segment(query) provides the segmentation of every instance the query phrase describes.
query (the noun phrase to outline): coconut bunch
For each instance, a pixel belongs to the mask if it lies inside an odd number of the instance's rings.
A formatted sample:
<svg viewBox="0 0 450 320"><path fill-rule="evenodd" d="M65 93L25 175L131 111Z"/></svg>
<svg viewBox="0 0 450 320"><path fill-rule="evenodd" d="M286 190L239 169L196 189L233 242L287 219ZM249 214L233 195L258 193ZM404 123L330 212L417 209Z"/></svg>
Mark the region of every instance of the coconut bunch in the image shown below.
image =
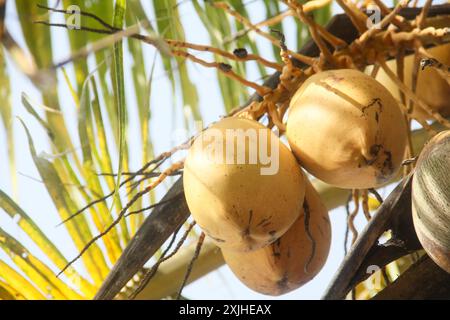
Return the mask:
<svg viewBox="0 0 450 320"><path fill-rule="evenodd" d="M187 203L194 219L208 237L220 247L226 262L241 281L249 287L261 293L275 295L282 294L297 288L314 277L326 261L331 241L331 231L327 210L291 151L275 133L254 120L236 118L226 118L213 125L196 138L185 161L183 181ZM269 159L263 155L270 155Z"/></svg>
<svg viewBox="0 0 450 320"><path fill-rule="evenodd" d="M432 118L448 127L448 122L443 117L450 108L446 95L450 92L448 82L436 68L429 68L418 77L417 72L420 60L415 64L419 57L444 61L448 60L448 47L444 45L428 51L421 46L415 47L415 55L405 58L403 50L396 59L388 64L380 51L376 57L370 55L369 37L376 41L386 41L376 37L377 31L366 30L356 42L349 45L347 51L340 49L330 52L323 40L338 44L339 40L319 28L302 12L302 6L294 1L286 1L289 6L311 29L313 37L322 54L311 67L301 69L293 66L292 57L281 39L281 55L285 64L277 89L262 94L263 100L255 102L233 114L236 118L226 118L211 126L194 141L184 166L184 188L187 202L194 219L202 229L221 249L226 262L238 278L251 289L264 294L275 295L283 294L300 287L313 278L320 271L327 259L331 240L331 231L327 210L309 180L312 176L333 186L364 192L385 186L399 175L402 162L413 154L409 142L411 121L416 120L433 133L426 121ZM274 175L262 175L262 169L268 164L259 158L252 164L236 161L239 156L243 159L250 159L254 153L260 153L262 145L275 145L279 159L279 169ZM266 113L269 119L268 127L287 137L287 146L271 130L264 142L258 135L246 135L229 138L227 130L266 130L256 120ZM407 22L394 14L409 1L403 1L385 17L382 24L398 35ZM217 159L217 149L224 150L226 145L237 151L227 159L222 153ZM358 52L363 61L346 55L362 43L366 45ZM342 2L343 7L360 19L362 11L357 11L348 3ZM432 99L426 85L433 85L439 98ZM223 136L219 143L210 141L211 136ZM356 240L357 234L354 226L350 226ZM239 141L247 141L248 145L240 146ZM376 66L367 67L369 60ZM417 21L421 29L424 21ZM431 99L436 103L427 105ZM403 74L411 78L404 79Z"/></svg>
<svg viewBox="0 0 450 320"><path fill-rule="evenodd" d="M345 188L375 188L387 182L398 172L406 147L406 127L400 107L389 91L373 78L357 70L343 69L318 73L311 77L299 88L290 102L286 134L289 144L289 148L270 130L253 120L234 118L228 118L220 121L203 132L194 142L185 163L183 180L187 203L195 220L206 234L221 248L226 262L241 281L256 291L267 294L283 294L299 287L310 280L320 271L328 255L331 239L331 230L327 210L302 169L330 184ZM260 152L269 151L277 170L270 172ZM247 161L254 158L254 164Z"/></svg>

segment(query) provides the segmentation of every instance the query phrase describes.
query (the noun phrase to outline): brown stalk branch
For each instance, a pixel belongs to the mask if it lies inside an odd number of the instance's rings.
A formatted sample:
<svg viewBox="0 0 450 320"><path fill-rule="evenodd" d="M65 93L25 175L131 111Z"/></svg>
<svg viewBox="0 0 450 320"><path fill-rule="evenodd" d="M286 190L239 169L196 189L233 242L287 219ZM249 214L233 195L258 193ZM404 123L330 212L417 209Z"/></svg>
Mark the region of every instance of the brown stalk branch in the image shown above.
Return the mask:
<svg viewBox="0 0 450 320"><path fill-rule="evenodd" d="M410 190L412 178L412 173L400 183L383 203L366 226L345 258L334 277L322 299L344 299L348 292L352 289L351 285L356 273L360 270L368 254L384 231L388 229L396 213L404 209L410 202Z"/></svg>
<svg viewBox="0 0 450 320"><path fill-rule="evenodd" d="M231 66L227 64L216 62L208 62L197 57L185 51L179 50L171 50L171 53L175 56L188 59L205 67L210 68L214 68L218 70L223 74L228 77L241 83L245 86L249 87L255 90L259 95L263 96L268 93L271 89L267 87L262 86L250 81L243 78L237 74L233 71Z"/></svg>
<svg viewBox="0 0 450 320"><path fill-rule="evenodd" d="M279 23L288 17L293 15L292 11L288 9L282 12L277 15L257 23L253 25L259 29L265 26L272 26ZM332 1L330 0L312 0L307 2L303 6L306 13L322 8L327 5ZM250 28L246 28L239 31L231 37L225 39L224 42L227 43L231 42L255 30Z"/></svg>
<svg viewBox="0 0 450 320"><path fill-rule="evenodd" d="M200 51L206 52L210 52L232 60L239 61L255 61L265 66L281 71L282 67L280 64L265 59L257 55L248 53L243 49L239 50L235 50L234 54L224 50L214 47L206 45L202 45L194 44L182 41L175 40L169 39L165 39L168 45L173 48L185 48ZM239 52L244 52L240 55Z"/></svg>
<svg viewBox="0 0 450 320"><path fill-rule="evenodd" d="M372 300L414 300L437 299L442 299L446 300L450 299L450 275L438 266L426 255L424 255L389 286L375 296Z"/></svg>
<svg viewBox="0 0 450 320"><path fill-rule="evenodd" d="M247 18L243 16L236 11L231 8L226 2L213 2L210 4L219 9L223 10L235 18L236 20L257 33L259 35L270 41L274 45L281 48L280 44L278 39L268 33L263 31L250 22ZM312 58L312 57L297 53L290 50L287 50L290 55L297 60L309 65L313 65L316 59Z"/></svg>

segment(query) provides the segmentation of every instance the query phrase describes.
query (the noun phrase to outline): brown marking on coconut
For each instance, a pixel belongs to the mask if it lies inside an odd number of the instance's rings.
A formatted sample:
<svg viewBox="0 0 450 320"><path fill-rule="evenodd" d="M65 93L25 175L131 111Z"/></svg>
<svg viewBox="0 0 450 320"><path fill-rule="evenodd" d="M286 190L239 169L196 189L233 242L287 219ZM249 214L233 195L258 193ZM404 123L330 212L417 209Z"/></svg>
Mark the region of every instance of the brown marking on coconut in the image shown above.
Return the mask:
<svg viewBox="0 0 450 320"><path fill-rule="evenodd" d="M306 181L306 189L305 202L308 209L310 218L308 227L316 245L314 255L311 243L306 231L305 216L302 208L300 216L290 229L278 239L266 247L249 252L239 252L222 248L222 253L226 262L236 276L248 287L263 294L274 295L284 294L298 288L315 277L326 261L331 243L331 228L326 207L322 203L319 196L309 181ZM304 266L309 265L306 271Z"/></svg>

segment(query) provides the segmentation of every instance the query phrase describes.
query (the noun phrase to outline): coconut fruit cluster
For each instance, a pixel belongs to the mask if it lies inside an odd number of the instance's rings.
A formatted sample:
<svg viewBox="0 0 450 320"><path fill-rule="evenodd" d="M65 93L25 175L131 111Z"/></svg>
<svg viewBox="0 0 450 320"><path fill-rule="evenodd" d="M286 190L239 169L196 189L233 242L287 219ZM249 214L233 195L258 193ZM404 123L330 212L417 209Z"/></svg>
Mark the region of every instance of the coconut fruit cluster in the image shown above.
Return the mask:
<svg viewBox="0 0 450 320"><path fill-rule="evenodd" d="M303 170L329 184L344 188L375 188L384 184L397 174L404 156L407 139L407 130L404 117L396 100L388 90L373 78L359 71L346 69L321 72L312 76L299 88L291 100L287 122L286 135L289 147L272 131L255 121L241 118L225 118L203 131L193 143L185 162L183 183L187 202L193 217L206 235L220 247L226 262L237 277L250 288L263 294L274 295L284 294L301 286L312 279L321 270L328 256L331 240L331 228L327 209Z"/></svg>

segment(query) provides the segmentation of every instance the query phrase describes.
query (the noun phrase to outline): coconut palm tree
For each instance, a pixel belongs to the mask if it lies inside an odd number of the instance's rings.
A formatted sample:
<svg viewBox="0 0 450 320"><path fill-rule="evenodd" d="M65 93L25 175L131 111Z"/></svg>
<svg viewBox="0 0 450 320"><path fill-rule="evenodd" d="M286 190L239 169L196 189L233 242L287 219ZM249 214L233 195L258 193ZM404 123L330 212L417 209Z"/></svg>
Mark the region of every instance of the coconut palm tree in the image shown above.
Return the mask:
<svg viewBox="0 0 450 320"><path fill-rule="evenodd" d="M217 1L61 0L0 0L0 115L3 122L0 194L0 299L92 299L100 290L110 293L102 297L156 299L180 297L182 288L224 264L218 248L207 239L178 199L184 154L197 130L225 114L234 114L254 100L254 92L263 97L264 87L275 87L285 62L281 54L288 45L290 57L304 65L313 64L311 59L319 53L303 54L311 41L317 41L317 29L323 35L333 13L332 0L298 1L306 18L300 18L291 1ZM122 273L120 267L131 252L139 231L152 238L150 216L154 219L170 209L179 209L177 219L165 222L170 226L160 238L156 235L139 261ZM419 254L405 255L379 272L385 275L379 288L372 290L373 276L354 288L355 297L370 298L417 260ZM335 188L316 180L314 185L329 210L345 205L350 191ZM421 121L423 127L410 131L410 144L416 152L424 143L429 127ZM367 215L381 205L378 193L362 192L362 207ZM109 290L107 278L121 273L123 286ZM263 111L258 117L265 124L274 124L270 112ZM356 215L360 197L353 191L355 210L350 216ZM438 117L434 130L441 130L447 124ZM345 9L356 10L346 1L336 1ZM449 15L448 5L437 9ZM399 10L407 5L402 1Z"/></svg>

